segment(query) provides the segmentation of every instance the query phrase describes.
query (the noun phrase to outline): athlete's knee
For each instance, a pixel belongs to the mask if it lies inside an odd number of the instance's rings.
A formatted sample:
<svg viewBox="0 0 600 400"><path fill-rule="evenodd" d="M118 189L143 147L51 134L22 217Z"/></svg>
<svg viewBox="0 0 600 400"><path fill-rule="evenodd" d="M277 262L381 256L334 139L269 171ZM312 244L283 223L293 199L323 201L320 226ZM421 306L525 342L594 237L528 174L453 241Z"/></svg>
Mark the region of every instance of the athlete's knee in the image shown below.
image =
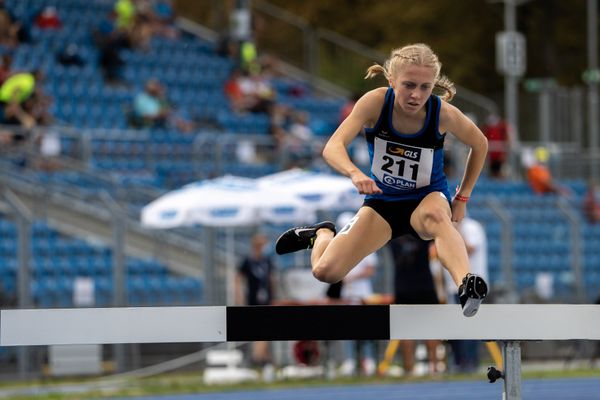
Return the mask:
<svg viewBox="0 0 600 400"><path fill-rule="evenodd" d="M426 225L438 225L446 223L450 223L450 218L446 211L439 207L432 207L422 211L421 216L422 222Z"/></svg>
<svg viewBox="0 0 600 400"><path fill-rule="evenodd" d="M331 284L339 282L344 277L337 273L336 270L335 265L325 263L321 261L315 265L312 270L314 277L320 281Z"/></svg>

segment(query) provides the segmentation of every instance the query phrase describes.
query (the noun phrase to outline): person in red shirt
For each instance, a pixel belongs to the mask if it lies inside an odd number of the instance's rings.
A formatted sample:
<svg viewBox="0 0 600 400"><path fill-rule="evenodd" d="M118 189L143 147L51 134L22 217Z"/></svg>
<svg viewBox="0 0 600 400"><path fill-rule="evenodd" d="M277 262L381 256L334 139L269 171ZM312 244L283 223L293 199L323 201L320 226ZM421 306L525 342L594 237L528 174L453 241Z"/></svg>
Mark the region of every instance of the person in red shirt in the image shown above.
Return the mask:
<svg viewBox="0 0 600 400"><path fill-rule="evenodd" d="M508 124L496 114L490 114L487 118L482 131L487 138L489 147L488 156L488 164L490 175L495 178L502 178L504 175L503 167L507 159L509 136L509 131Z"/></svg>
<svg viewBox="0 0 600 400"><path fill-rule="evenodd" d="M12 69L11 70L12 65L12 56L9 54L3 54L0 60L0 86L11 75Z"/></svg>
<svg viewBox="0 0 600 400"><path fill-rule="evenodd" d="M590 180L587 191L584 198L583 203L583 208L584 212L590 223L600 223L600 187L592 180Z"/></svg>
<svg viewBox="0 0 600 400"><path fill-rule="evenodd" d="M344 104L340 110L339 117L339 122L340 124L349 116L353 109L356 103L361 96L359 93L354 93L348 101Z"/></svg>
<svg viewBox="0 0 600 400"><path fill-rule="evenodd" d="M62 27L62 23L58 15L58 12L56 8L51 6L47 6L40 13L35 20L35 24L39 27L45 29L59 29Z"/></svg>

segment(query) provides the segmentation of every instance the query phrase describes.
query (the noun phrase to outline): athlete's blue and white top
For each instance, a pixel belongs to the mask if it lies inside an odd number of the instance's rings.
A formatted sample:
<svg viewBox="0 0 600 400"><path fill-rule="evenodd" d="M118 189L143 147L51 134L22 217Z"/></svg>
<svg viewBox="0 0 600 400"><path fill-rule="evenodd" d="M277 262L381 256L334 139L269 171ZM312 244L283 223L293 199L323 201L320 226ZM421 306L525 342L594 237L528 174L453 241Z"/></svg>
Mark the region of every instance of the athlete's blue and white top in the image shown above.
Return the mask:
<svg viewBox="0 0 600 400"><path fill-rule="evenodd" d="M364 128L371 162L370 176L384 193L367 195L365 199L379 199L388 201L407 200L418 200L423 198L431 192L440 192L450 199L447 180L443 170L444 166L443 146L445 135L439 132L439 117L441 105L440 97L432 94L425 104L426 116L424 124L417 133L409 134L404 134L394 129L392 121L394 98L394 90L390 87L387 91L381 113L378 120L373 128Z"/></svg>

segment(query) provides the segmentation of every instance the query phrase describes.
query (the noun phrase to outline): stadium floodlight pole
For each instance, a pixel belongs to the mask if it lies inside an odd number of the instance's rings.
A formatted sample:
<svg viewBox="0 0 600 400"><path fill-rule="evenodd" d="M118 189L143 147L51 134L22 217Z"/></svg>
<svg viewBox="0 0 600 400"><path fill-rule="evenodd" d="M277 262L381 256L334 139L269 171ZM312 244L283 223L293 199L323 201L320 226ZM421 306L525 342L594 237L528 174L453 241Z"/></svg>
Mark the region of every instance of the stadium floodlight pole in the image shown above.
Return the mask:
<svg viewBox="0 0 600 400"><path fill-rule="evenodd" d="M518 115L519 98L518 93L518 82L525 72L526 62L525 37L516 30L516 7L530 0L487 0L491 3L500 2L504 3L504 31L500 32L496 35L497 67L498 71L504 75L504 116L511 132L511 136L509 152L509 161L511 169L511 173L515 175L518 164L518 152L520 139Z"/></svg>
<svg viewBox="0 0 600 400"><path fill-rule="evenodd" d="M505 111L506 119L510 127L513 131L514 149L516 151L519 140L518 107L518 78L510 74L505 74ZM516 7L515 0L505 0L504 5L504 16L505 32L516 32Z"/></svg>
<svg viewBox="0 0 600 400"><path fill-rule="evenodd" d="M587 73L588 95L588 122L589 140L590 162L590 178L597 182L599 177L599 172L598 172L600 152L598 147L600 131L599 124L599 116L598 107L600 106L598 90L598 85L600 78L600 72L598 64L598 2L597 0L588 0L587 5L587 26L588 30L587 35L588 69Z"/></svg>

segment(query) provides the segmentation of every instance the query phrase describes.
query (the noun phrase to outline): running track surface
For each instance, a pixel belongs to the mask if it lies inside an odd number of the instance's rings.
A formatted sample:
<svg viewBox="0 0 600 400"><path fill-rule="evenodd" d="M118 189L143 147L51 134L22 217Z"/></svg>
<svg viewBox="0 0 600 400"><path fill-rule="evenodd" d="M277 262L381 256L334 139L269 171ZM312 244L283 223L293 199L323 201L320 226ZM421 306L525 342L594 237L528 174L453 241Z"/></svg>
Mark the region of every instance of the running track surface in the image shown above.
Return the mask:
<svg viewBox="0 0 600 400"><path fill-rule="evenodd" d="M412 383L394 384L362 385L284 389L277 389L194 394L190 395L179 395L142 397L132 398L142 400L318 400L325 399L348 400L450 400L463 400L502 399L503 385L502 380L492 384L485 381L463 381L455 382ZM522 400L600 400L600 370L597 378L527 380L522 382Z"/></svg>

